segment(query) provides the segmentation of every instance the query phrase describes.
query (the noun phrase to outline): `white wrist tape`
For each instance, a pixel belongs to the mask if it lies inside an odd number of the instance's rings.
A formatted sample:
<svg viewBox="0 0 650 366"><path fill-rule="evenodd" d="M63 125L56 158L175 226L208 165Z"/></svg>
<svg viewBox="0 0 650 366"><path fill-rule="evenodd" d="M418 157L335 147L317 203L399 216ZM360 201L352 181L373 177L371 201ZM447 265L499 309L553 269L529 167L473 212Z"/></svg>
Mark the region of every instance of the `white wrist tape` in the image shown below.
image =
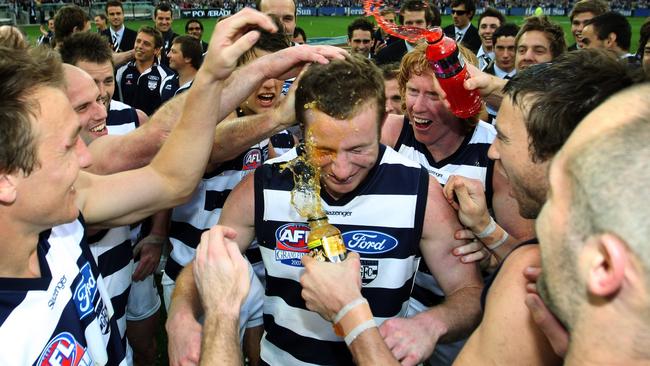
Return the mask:
<svg viewBox="0 0 650 366"><path fill-rule="evenodd" d="M367 303L367 302L366 298L361 297L352 301L344 306L336 315L332 321L333 325L339 323L342 318L351 310L358 305L363 303Z"/></svg>
<svg viewBox="0 0 650 366"><path fill-rule="evenodd" d="M488 225L482 232L478 233L473 233L479 238L485 238L492 234L496 229L497 226L495 221L490 215L490 221Z"/></svg>
<svg viewBox="0 0 650 366"><path fill-rule="evenodd" d="M371 328L376 327L376 324L373 318L369 320L360 324L353 329L344 339L347 345L350 346L353 341L363 332Z"/></svg>

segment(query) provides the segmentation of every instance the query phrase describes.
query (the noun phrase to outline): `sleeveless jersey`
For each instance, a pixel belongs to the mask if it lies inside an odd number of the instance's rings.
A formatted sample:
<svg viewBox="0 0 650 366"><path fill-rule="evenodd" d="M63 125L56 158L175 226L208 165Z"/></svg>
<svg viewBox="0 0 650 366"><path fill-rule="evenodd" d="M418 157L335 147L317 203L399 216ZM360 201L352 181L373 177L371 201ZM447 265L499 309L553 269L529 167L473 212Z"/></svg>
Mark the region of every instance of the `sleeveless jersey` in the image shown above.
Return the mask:
<svg viewBox="0 0 650 366"><path fill-rule="evenodd" d="M381 144L377 162L366 178L352 193L335 200L322 190L321 201L331 223L340 229L348 250L358 252L361 256L363 295L368 301L378 324L389 318L405 315L420 254L419 246L426 203L429 176L424 168ZM255 230L267 273L264 312L265 333L261 346L261 356L264 362L273 365L311 365L352 364L351 356L342 338L335 335L330 322L326 321L316 313L307 310L301 295L300 276L303 270L300 260L308 251L306 245L309 227L290 204L290 192L294 185L290 170L281 171L280 164L297 157L294 149L282 157L271 160L255 172Z"/></svg>
<svg viewBox="0 0 650 366"><path fill-rule="evenodd" d="M57 226L40 234L37 248L41 277L24 279L0 278L0 341L11 348L0 353L0 365L43 365L58 364L81 365L126 365L124 348L121 343L120 336L111 304L102 277L99 273L84 237L84 229L81 217L73 222Z"/></svg>
<svg viewBox="0 0 650 366"><path fill-rule="evenodd" d="M496 135L496 131L492 125L481 121L477 124L472 133L468 134L459 147L452 155L437 163L425 145L417 141L406 116L405 117L403 126L395 148L403 155L425 167L433 177L437 179L440 184L444 186L451 175L457 175L480 180L485 188L486 200L491 209L493 161L487 157L487 152ZM425 261L421 261L417 273L411 301L409 305L409 316L412 316L444 301L444 293L431 273ZM432 365L446 365L451 364L462 347L464 340L447 344L438 344L431 358Z"/></svg>
<svg viewBox="0 0 650 366"><path fill-rule="evenodd" d="M128 105L119 101L111 100L106 122L109 135L123 135L139 127L139 121L137 113L135 109Z"/></svg>

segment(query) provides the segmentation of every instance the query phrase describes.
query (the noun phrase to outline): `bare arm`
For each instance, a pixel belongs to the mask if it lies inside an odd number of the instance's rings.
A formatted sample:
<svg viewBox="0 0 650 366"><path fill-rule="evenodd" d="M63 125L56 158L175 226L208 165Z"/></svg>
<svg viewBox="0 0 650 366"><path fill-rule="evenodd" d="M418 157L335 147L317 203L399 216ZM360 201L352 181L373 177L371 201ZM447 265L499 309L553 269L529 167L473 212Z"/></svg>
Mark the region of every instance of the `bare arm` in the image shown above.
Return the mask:
<svg viewBox="0 0 650 366"><path fill-rule="evenodd" d="M471 336L455 361L455 365L474 365L478 364L501 365L558 365L562 364L561 360L555 356L551 347L546 339L536 326L524 302L526 295L526 281L522 274L523 269L530 265L540 265L539 250L536 246L526 246L514 251L504 263L501 269L488 293L484 315L481 323Z"/></svg>
<svg viewBox="0 0 650 366"><path fill-rule="evenodd" d="M134 50L128 50L130 51L118 52L113 52L113 57L112 55L113 63L117 69L117 67L130 61L134 58Z"/></svg>
<svg viewBox="0 0 650 366"><path fill-rule="evenodd" d="M173 130L170 136L159 152L149 165L143 168L108 176L97 176L81 173L75 186L78 190L78 205L89 223L103 222L107 225L121 225L134 222L160 210L178 205L190 197L205 169L213 141L213 135L204 131L213 131L218 120L205 118L205 116L221 116L220 99L224 85L223 81L232 73L238 57L255 43L260 33L247 30L252 26L260 26L270 30L276 29L269 17L251 9L245 9L236 15L219 23L212 37L214 48L210 48L208 56L199 71L185 101L179 124ZM104 193L111 192L110 196Z"/></svg>
<svg viewBox="0 0 650 366"><path fill-rule="evenodd" d="M413 365L423 361L432 353L437 342L451 342L462 338L469 334L480 320L480 305L479 300L482 284L476 264L463 264L452 254L452 250L464 242L453 239L454 233L461 227L452 208L445 202L440 186L434 178L430 178L427 204L420 247L425 260L445 294L445 302L411 318L395 318L387 321L379 328L394 356L404 364Z"/></svg>

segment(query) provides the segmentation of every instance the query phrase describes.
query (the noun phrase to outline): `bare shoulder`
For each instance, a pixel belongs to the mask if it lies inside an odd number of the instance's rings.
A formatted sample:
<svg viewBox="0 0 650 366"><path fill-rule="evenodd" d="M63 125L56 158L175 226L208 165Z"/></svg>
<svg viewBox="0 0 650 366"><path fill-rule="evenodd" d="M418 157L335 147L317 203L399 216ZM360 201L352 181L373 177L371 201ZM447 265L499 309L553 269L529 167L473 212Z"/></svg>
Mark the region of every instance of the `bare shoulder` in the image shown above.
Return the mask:
<svg viewBox="0 0 650 366"><path fill-rule="evenodd" d="M456 364L461 365L468 365L479 361L483 364L509 364L548 365L561 364L554 354L547 340L534 323L532 317L525 304L526 288L527 281L523 275L524 268L533 265L539 266L540 262L539 249L537 245L528 245L519 248L512 252L503 265L488 293L483 319L479 326L471 336L460 354Z"/></svg>
<svg viewBox="0 0 650 366"><path fill-rule="evenodd" d="M404 120L404 116L400 115L392 114L388 114L382 126L381 135L381 143L388 146L393 147L396 145L398 139L403 126Z"/></svg>

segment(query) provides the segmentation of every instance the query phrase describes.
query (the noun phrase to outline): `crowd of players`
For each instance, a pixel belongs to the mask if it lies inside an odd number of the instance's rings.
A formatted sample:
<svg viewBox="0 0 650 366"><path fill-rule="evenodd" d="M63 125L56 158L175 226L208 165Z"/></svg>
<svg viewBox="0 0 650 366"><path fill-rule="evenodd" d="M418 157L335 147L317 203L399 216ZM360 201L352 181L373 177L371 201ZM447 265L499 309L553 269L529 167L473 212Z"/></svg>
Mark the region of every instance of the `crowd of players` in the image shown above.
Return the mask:
<svg viewBox="0 0 650 366"><path fill-rule="evenodd" d="M3 239L0 248L0 336L14 351L0 354L2 364L155 364L160 305L167 306L168 355L171 365L200 364L331 364L577 364L649 362L644 341L650 304L647 217L650 87L642 82L650 75L650 23L645 22L637 54L629 54L631 33L628 21L599 0L579 0L569 15L576 44L566 46L562 28L545 17L529 17L519 28L493 7L485 10L473 25L475 5L471 0L452 1L453 23L443 28L446 35L456 40L471 75L464 87L480 91L486 105L478 115L465 119L454 116L425 55L426 45L393 38L360 17L348 27L348 52L338 47L301 45L308 37L296 24L296 6L292 0L257 0L259 12L248 8L218 23L209 44L203 41L203 25L197 18L186 21L184 36L172 32L173 8L162 2L154 10L154 24L134 30L125 27L121 1L108 0L104 17L94 17L99 32L90 32L90 16L78 6L63 6L52 20L51 31L39 47L30 47L16 27L0 27L0 84L5 92L1 103L0 191ZM331 222L341 230L350 254L343 263L322 263L304 255L309 228L291 205L292 174L281 166L306 152L296 147L305 137L312 140L321 171L321 202ZM381 11L386 20L421 28L441 26L439 10L418 0L407 0L398 9ZM162 278L163 302L153 279L164 249L169 251ZM25 324L39 324L37 335Z"/></svg>

